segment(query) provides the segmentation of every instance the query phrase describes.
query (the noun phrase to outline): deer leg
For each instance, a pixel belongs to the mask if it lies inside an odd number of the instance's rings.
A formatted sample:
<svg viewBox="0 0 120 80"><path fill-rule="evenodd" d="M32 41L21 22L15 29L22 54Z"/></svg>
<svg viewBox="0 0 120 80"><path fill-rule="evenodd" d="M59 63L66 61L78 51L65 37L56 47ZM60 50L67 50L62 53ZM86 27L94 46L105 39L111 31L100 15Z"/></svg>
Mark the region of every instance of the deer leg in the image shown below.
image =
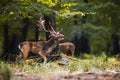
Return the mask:
<svg viewBox="0 0 120 80"><path fill-rule="evenodd" d="M72 51L72 57L74 57L74 51Z"/></svg>
<svg viewBox="0 0 120 80"><path fill-rule="evenodd" d="M20 53L16 58L16 63L19 63L22 59L22 52L20 52Z"/></svg>
<svg viewBox="0 0 120 80"><path fill-rule="evenodd" d="M43 64L45 64L47 63L47 59L46 55L40 52L39 51L39 55L43 58L43 61L44 59Z"/></svg>
<svg viewBox="0 0 120 80"><path fill-rule="evenodd" d="M23 60L26 60L28 57L28 52L24 52L23 55Z"/></svg>
<svg viewBox="0 0 120 80"><path fill-rule="evenodd" d="M59 48L57 51L57 54L60 56L62 56L62 53Z"/></svg>
<svg viewBox="0 0 120 80"><path fill-rule="evenodd" d="M44 60L43 64L46 64L47 62L47 57L45 55L43 58Z"/></svg>

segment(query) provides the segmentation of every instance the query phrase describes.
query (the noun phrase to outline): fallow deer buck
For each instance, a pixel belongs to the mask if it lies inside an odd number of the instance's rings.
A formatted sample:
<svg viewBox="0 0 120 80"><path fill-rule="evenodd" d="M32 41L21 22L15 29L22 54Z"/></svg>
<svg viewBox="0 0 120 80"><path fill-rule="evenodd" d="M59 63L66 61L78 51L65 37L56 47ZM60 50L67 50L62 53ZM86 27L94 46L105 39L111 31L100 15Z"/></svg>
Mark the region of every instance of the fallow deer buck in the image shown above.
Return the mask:
<svg viewBox="0 0 120 80"><path fill-rule="evenodd" d="M39 27L39 31L50 32L50 37L49 35L50 39L47 41L42 41L34 42L28 41L22 42L20 46L19 47L19 48L23 54L23 58L24 60L28 58L29 53L32 52L32 53L40 55L43 59L44 60L43 64L45 64L47 61L47 56L52 53L52 50L55 49L59 42L59 41L64 40L64 35L54 30L52 26L51 29L52 30L46 30L44 24L45 22L46 21L41 19L37 22L39 22L38 27Z"/></svg>
<svg viewBox="0 0 120 80"><path fill-rule="evenodd" d="M69 42L64 42L66 43L60 43L59 46L60 51L69 56L70 56L74 57L75 45L73 43Z"/></svg>

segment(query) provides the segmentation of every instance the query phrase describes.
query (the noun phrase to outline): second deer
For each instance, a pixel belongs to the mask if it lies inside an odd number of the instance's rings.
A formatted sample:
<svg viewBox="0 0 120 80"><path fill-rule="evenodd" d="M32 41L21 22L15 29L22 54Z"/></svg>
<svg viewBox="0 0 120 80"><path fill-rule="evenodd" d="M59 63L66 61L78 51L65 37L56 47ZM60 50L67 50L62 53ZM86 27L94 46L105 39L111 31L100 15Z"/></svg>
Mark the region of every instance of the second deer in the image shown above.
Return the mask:
<svg viewBox="0 0 120 80"><path fill-rule="evenodd" d="M74 57L75 45L73 43L69 42L64 42L66 43L60 43L59 46L60 51L65 54L69 56L70 56Z"/></svg>

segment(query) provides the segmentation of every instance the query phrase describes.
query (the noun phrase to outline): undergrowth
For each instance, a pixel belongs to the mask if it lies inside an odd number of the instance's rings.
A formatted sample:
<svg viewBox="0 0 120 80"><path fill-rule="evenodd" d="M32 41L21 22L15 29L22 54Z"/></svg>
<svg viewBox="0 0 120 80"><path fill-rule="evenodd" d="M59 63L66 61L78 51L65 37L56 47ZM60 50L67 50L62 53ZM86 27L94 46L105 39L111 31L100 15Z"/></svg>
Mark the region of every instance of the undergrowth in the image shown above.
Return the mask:
<svg viewBox="0 0 120 80"><path fill-rule="evenodd" d="M60 65L58 64L60 61L61 60L51 61L44 65L40 62L39 63L40 59L39 58L35 59L29 59L23 62L17 63L7 63L7 67L8 66L11 68L12 72L23 72L31 74L34 74L43 75L47 73L67 72L67 73L70 72L80 71L81 72L86 72L90 71L91 72L95 72L109 70L120 70L120 61L118 61L114 58L110 57L112 58L110 58L103 56L97 56L97 57L93 55L86 54L85 53L84 58L77 58L69 57L65 55L62 56L68 60L68 64L66 65Z"/></svg>
<svg viewBox="0 0 120 80"><path fill-rule="evenodd" d="M0 80L10 80L11 75L11 71L7 63L6 65L4 62L0 61Z"/></svg>

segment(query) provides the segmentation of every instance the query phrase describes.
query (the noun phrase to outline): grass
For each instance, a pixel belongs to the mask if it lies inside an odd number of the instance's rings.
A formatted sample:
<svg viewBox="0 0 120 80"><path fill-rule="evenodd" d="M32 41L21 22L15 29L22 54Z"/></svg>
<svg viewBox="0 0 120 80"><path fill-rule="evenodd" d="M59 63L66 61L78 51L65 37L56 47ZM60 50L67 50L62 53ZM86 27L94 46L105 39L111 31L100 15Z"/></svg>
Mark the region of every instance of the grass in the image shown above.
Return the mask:
<svg viewBox="0 0 120 80"><path fill-rule="evenodd" d="M107 59L104 57L97 57L93 56L92 58L84 59L76 58L76 60L71 59L66 57L68 59L69 63L69 64L65 66L59 65L58 64L60 60L55 61L51 62L49 62L45 65L42 65L38 60L40 59L36 60L35 59L27 60L26 61L19 64L17 64L16 63L16 69L19 69L21 71L26 71L32 73L39 73L39 72L41 73L61 71L70 71L68 72L80 71L84 72L89 71L96 71L115 69L113 70L119 69L120 71L120 63L118 60L117 62L115 58L107 58ZM15 66L14 64L11 68L15 68L14 66Z"/></svg>
<svg viewBox="0 0 120 80"><path fill-rule="evenodd" d="M7 64L3 63L5 62L0 62L0 80L10 80L11 75L11 71Z"/></svg>
<svg viewBox="0 0 120 80"><path fill-rule="evenodd" d="M23 62L18 63L20 64L8 63L1 63L2 66L0 66L1 67L4 66L4 68L7 68L9 72L8 66L9 68L10 66L11 71L14 72L18 71L19 72L25 72L31 74L36 74L41 76L47 73L68 72L66 73L78 71L83 72L89 72L87 71L95 72L109 70L120 70L120 61L118 61L114 58L107 58L103 56L99 56L97 57L93 55L91 55L85 54L84 59L78 58L74 58L68 57L64 55L63 56L63 57L68 59L69 64L67 65L60 65L58 64L60 60L53 61L49 62L45 65L44 65L38 61L40 61L40 59L39 58L35 59L29 59ZM3 71L1 68L0 70L3 72Z"/></svg>

